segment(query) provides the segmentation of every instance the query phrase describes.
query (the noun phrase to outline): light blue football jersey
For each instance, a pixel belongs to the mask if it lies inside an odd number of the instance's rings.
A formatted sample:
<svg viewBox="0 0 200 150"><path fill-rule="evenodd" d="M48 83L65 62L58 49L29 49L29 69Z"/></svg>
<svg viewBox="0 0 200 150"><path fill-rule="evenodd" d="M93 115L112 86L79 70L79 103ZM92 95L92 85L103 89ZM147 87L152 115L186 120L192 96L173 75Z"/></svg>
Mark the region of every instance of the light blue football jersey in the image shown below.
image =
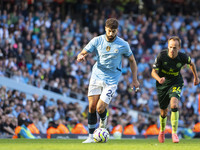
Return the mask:
<svg viewBox="0 0 200 150"><path fill-rule="evenodd" d="M129 57L132 55L132 52L128 43L119 37L117 36L115 40L112 42L108 42L106 39L106 35L102 35L92 39L85 47L84 50L85 50L89 53L95 52L94 53L96 54L97 60L93 67L92 72L91 78L94 79L98 80L102 80L107 84L117 84L120 76L121 76L122 60L122 56Z"/></svg>

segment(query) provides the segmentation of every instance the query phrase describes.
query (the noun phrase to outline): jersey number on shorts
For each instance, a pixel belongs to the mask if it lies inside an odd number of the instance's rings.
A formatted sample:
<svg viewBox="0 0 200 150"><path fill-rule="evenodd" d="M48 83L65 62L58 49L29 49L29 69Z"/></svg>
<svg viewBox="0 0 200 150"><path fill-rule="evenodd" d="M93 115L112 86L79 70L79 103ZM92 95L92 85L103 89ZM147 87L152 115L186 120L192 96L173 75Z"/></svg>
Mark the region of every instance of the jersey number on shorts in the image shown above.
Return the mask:
<svg viewBox="0 0 200 150"><path fill-rule="evenodd" d="M180 87L173 87L173 88L172 92L181 93L181 91Z"/></svg>
<svg viewBox="0 0 200 150"><path fill-rule="evenodd" d="M112 90L108 90L108 93L106 94L110 99L112 97L114 93L112 93Z"/></svg>

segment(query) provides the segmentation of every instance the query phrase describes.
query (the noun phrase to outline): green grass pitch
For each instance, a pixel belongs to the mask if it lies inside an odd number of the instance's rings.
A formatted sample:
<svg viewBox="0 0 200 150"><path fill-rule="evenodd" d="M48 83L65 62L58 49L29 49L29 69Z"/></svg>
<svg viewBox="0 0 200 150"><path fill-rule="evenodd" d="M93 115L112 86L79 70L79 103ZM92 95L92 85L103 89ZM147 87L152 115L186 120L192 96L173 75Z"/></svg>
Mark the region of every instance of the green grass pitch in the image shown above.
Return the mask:
<svg viewBox="0 0 200 150"><path fill-rule="evenodd" d="M186 139L182 139L181 138L180 143L172 143L171 139L166 139L165 143L159 143L157 139L134 139L110 140L106 143L98 143L82 144L83 140L75 139L38 139L34 140L22 139L0 139L0 150L200 150L200 139L192 139L188 140Z"/></svg>

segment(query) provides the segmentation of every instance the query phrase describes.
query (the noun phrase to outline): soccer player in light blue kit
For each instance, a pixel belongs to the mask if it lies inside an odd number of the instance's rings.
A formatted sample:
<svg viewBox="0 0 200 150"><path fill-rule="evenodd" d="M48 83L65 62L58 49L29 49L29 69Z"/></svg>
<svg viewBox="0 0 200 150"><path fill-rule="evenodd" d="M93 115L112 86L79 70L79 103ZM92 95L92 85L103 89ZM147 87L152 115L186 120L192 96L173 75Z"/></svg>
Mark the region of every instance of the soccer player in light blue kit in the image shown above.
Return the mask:
<svg viewBox="0 0 200 150"><path fill-rule="evenodd" d="M97 121L96 110L100 117L100 121L99 128L106 128L107 120L107 107L111 100L117 88L118 81L121 74L121 69L122 57L124 56L128 58L133 77L132 86L139 90L139 83L137 79L137 67L136 62L129 45L127 42L117 36L118 28L118 22L115 18L111 18L106 20L106 24L105 28L106 34L93 38L85 47L79 54L77 57L77 61L80 62L85 61L85 57L90 53L94 52L97 56L97 60L94 66L93 65L92 73L88 90L88 96L89 106L88 119L89 137L82 143L93 143L94 141L93 137L93 133L95 129Z"/></svg>

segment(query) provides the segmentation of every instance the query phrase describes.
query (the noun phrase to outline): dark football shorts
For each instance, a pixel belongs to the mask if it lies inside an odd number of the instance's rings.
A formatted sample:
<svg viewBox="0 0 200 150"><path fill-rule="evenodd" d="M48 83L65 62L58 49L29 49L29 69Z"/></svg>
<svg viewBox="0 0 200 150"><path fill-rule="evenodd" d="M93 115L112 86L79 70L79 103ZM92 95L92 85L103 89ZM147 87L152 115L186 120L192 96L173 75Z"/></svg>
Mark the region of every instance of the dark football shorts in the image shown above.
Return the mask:
<svg viewBox="0 0 200 150"><path fill-rule="evenodd" d="M181 92L183 86L182 82L181 84L171 85L173 86L168 86L163 88L162 85L158 86L157 85L157 89L159 104L161 109L166 109L168 106L170 102L170 100L172 97L176 97L179 101Z"/></svg>

